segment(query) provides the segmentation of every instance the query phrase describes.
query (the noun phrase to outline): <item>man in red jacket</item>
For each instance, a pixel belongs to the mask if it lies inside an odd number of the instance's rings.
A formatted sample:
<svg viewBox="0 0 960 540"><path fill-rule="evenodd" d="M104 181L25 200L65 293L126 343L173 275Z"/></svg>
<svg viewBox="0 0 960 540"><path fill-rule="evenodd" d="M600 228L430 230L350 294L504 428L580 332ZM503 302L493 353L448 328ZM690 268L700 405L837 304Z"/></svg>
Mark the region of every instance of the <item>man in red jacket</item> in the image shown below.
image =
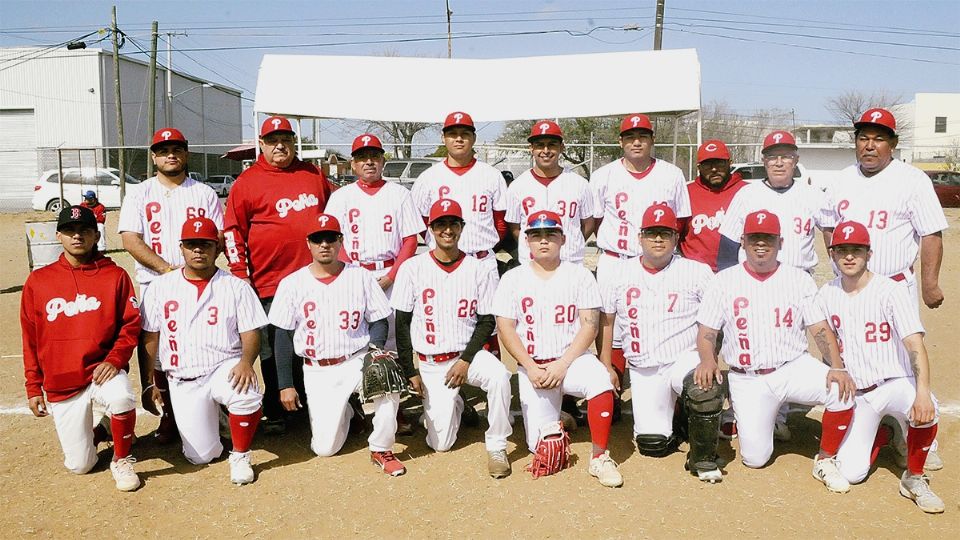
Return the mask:
<svg viewBox="0 0 960 540"><path fill-rule="evenodd" d="M52 415L64 455L64 466L73 473L83 474L91 470L97 461L93 422L93 401L103 406L109 414L115 453L110 468L118 490L131 492L141 486L130 453L136 419L136 398L126 372L140 332L140 315L133 285L127 273L95 248L99 235L95 214L86 207L72 206L61 210L56 234L64 250L58 261L32 272L24 285L21 301L21 320L26 388L29 408L37 418Z"/></svg>
<svg viewBox="0 0 960 540"><path fill-rule="evenodd" d="M318 168L296 157L296 135L289 120L280 116L271 116L261 126L259 142L261 153L256 162L239 176L228 196L224 224L224 237L226 256L233 274L249 282L258 294L265 311L269 312L278 283L281 279L312 262L312 257L303 239L314 230L317 218L324 210L330 195L330 184ZM275 359L272 347L276 327L269 325L261 329L260 351L261 369L264 379L264 433L281 435L286 429L284 410L280 403ZM302 396L306 394L302 387L302 372L295 369L295 380Z"/></svg>

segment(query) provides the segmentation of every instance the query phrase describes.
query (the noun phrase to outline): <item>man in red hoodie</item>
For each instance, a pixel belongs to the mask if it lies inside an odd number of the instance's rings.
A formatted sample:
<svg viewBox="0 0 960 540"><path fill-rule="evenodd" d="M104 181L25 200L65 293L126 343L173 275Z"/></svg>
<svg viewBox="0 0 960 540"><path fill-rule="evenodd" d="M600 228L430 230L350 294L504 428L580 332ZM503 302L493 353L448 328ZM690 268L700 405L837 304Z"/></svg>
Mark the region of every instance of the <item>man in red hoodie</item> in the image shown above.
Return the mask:
<svg viewBox="0 0 960 540"><path fill-rule="evenodd" d="M261 152L256 162L239 176L228 196L224 224L224 239L226 256L233 274L247 281L254 287L265 311L269 312L279 280L311 263L312 259L303 239L314 230L317 218L324 210L330 195L330 186L320 169L296 157L296 135L289 120L280 116L271 116L262 123L259 142ZM260 351L261 369L264 379L264 433L269 434L283 434L286 428L285 413L280 401L273 347L276 327L269 325L261 329ZM295 369L295 379L301 395L306 395L302 387L302 370Z"/></svg>
<svg viewBox="0 0 960 540"><path fill-rule="evenodd" d="M58 261L32 272L24 285L21 301L21 320L26 388L29 408L37 418L52 415L64 455L64 466L73 473L85 474L98 462L93 425L93 401L103 406L109 414L115 453L110 468L118 490L132 491L141 486L130 453L136 419L136 398L126 372L140 332L140 314L133 284L127 273L95 248L99 235L95 214L87 207L73 206L61 210L56 234L64 250Z"/></svg>

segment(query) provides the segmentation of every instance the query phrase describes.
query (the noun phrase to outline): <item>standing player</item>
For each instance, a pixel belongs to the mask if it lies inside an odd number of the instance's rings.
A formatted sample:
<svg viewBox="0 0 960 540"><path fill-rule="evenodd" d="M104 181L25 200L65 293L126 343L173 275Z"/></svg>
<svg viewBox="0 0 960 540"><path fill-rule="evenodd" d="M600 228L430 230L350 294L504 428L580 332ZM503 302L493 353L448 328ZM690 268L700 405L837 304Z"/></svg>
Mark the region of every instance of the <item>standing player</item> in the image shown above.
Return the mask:
<svg viewBox="0 0 960 540"><path fill-rule="evenodd" d="M391 302L396 311L398 348L402 367L413 388L423 397L428 446L440 452L449 450L456 441L464 405L458 389L465 384L480 387L487 395L489 428L485 436L488 455L488 473L495 478L507 477L511 471L506 452L508 438L512 432L510 421L510 374L497 358L483 348L495 328L495 320L490 310L497 277L478 261L459 250L458 243L464 225L461 206L453 200L442 199L431 205L429 225L437 247L412 259L400 270ZM419 359L419 372L414 366L414 353Z"/></svg>
<svg viewBox="0 0 960 540"><path fill-rule="evenodd" d="M834 231L829 253L841 275L821 288L820 294L843 348L844 361L857 386L855 416L837 456L840 472L851 484L865 480L882 440L877 431L883 415L892 415L900 425L907 423L908 466L900 479L900 494L913 500L926 513L944 512L944 503L930 489L923 472L928 451L936 435L938 422L936 401L930 390L929 362L923 339L924 331L912 298L905 287L887 278L876 275L866 268L872 255L870 234L861 223L843 221Z"/></svg>
<svg viewBox="0 0 960 540"><path fill-rule="evenodd" d="M97 228L100 234L100 238L97 243L98 250L103 253L106 252L106 240L105 219L106 209L104 205L99 202L95 192L91 190L84 192L84 199L80 205L89 208L93 212L97 222Z"/></svg>
<svg viewBox="0 0 960 540"><path fill-rule="evenodd" d="M224 237L226 257L233 275L249 281L256 292L265 311L269 312L276 289L281 279L311 262L310 253L301 240L313 231L317 218L324 210L330 195L329 184L321 171L313 165L302 161L296 156L296 135L289 120L280 116L271 116L262 123L259 139L260 153L256 162L238 177L227 198ZM261 329L260 354L261 369L264 379L264 433L269 434L283 434L287 428L285 414L279 400L276 365L272 348L275 337L275 326L268 325ZM294 365L295 381L302 387L302 370Z"/></svg>
<svg viewBox="0 0 960 540"><path fill-rule="evenodd" d="M562 129L554 122L547 119L533 124L528 140L534 163L534 167L519 176L507 189L506 216L510 232L518 244L518 257L522 264L532 259L526 243L519 240L529 214L536 210L553 210L564 220L564 233L567 239L561 251L561 260L582 264L586 239L594 232L594 199L587 180L577 174L563 169L558 162L564 150Z"/></svg>
<svg viewBox="0 0 960 540"><path fill-rule="evenodd" d="M649 207L642 218L640 236L641 256L601 290L604 314L601 355L604 364L610 363L614 318L619 317L625 321L628 330L623 334L624 354L630 371L634 424L634 437L638 451L645 456L662 457L675 451L680 441L673 428L676 401L680 397L687 412L690 447L685 467L703 481L713 483L723 480L717 461L717 445L720 416L725 395L723 385L714 385L706 392L694 386L693 373L699 362L696 346L697 326L696 319L702 296L713 275L707 265L674 255L679 227L673 210L667 205L659 204Z"/></svg>
<svg viewBox="0 0 960 540"><path fill-rule="evenodd" d="M835 456L852 417L854 385L843 364L836 339L817 300L817 289L812 277L800 269L778 262L778 255L782 244L780 223L776 214L765 209L747 215L744 221L742 242L747 254L746 262L719 272L706 291L698 316L699 328L697 342L700 363L695 372L696 385L706 390L724 380L717 363L716 344L718 331L726 329L721 352L729 367L729 386L731 403L736 415L742 461L747 467L758 468L766 465L772 455L774 425L779 407L786 402L825 406L819 452L814 461L814 475L832 491L845 493L850 486L837 469ZM829 367L809 354L804 328L809 330Z"/></svg>
<svg viewBox="0 0 960 540"><path fill-rule="evenodd" d="M566 394L588 399L587 415L593 445L588 471L606 487L620 487L623 479L607 448L612 419L616 375L611 366L602 364L588 349L598 335L601 300L598 284L585 267L560 260L560 252L565 240L561 218L552 211L536 211L528 219L525 235L533 260L506 273L494 296L493 309L504 345L518 363L520 399L528 448L535 453L542 425L559 421L562 397Z"/></svg>
<svg viewBox="0 0 960 540"><path fill-rule="evenodd" d="M250 484L254 479L250 458L250 447L261 417L261 396L253 364L259 351L259 328L267 324L266 316L252 288L243 281L216 267L215 262L220 250L220 234L214 222L206 217L187 219L182 228L180 248L186 263L183 269L157 278L143 299L145 346L148 357L159 362L168 381L185 457L193 464L205 464L220 456L223 451L218 425L220 406L227 407L233 448L229 458L231 483ZM163 400L154 386L153 400Z"/></svg>
<svg viewBox="0 0 960 540"><path fill-rule="evenodd" d="M27 399L30 410L37 417L52 415L63 452L65 468L76 474L85 474L98 462L93 429L93 401L105 407L109 414L114 450L110 469L118 490L131 492L141 486L130 455L136 419L136 399L126 372L140 329L140 315L132 282L123 269L95 249L99 235L94 213L86 207L72 206L62 210L58 216L57 237L64 251L57 261L30 273L23 287L20 314Z"/></svg>
<svg viewBox="0 0 960 540"><path fill-rule="evenodd" d="M311 448L318 456L333 456L341 449L348 435L349 423L354 413L349 404L350 397L358 390L363 378L363 358L369 347L383 348L387 334L387 317L391 312L386 296L369 271L356 266L347 266L337 258L343 245L340 224L334 216L321 213L306 240L313 262L281 280L269 314L270 322L278 328L275 346L278 370L281 402L286 410L293 411L300 407L299 394L293 384L294 353L303 359L304 386L310 403L309 412L312 433ZM372 462L387 474L398 477L407 471L392 452L397 426L396 416L399 409L399 394L391 393L374 399L373 430L368 439Z"/></svg>
<svg viewBox="0 0 960 540"><path fill-rule="evenodd" d="M121 206L118 227L124 248L134 259L142 298L154 278L183 266L184 260L178 245L181 226L188 218L209 217L220 227L223 223L223 213L218 197L212 188L187 176L188 142L179 130L172 128L162 128L154 134L150 148L157 174L131 189ZM171 400L166 395L161 421L155 435L161 443L171 442L176 436L177 430ZM138 355L141 387L147 390L150 370L159 370L161 366L145 364L146 355L142 350L142 336ZM151 400L141 396L144 408L154 414L160 414ZM162 377L156 377L160 391L166 393L166 379Z"/></svg>

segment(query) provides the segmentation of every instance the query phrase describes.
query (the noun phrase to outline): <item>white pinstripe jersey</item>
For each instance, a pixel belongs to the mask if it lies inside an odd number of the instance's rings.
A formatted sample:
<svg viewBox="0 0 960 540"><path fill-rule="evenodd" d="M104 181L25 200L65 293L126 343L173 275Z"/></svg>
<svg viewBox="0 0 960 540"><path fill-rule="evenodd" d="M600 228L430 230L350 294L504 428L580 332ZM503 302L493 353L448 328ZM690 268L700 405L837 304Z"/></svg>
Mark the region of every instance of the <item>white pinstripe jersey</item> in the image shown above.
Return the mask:
<svg viewBox="0 0 960 540"><path fill-rule="evenodd" d="M843 170L837 180L829 186L827 193L840 221L856 221L866 226L870 234L873 254L868 264L870 270L885 277L907 272L918 256L920 237L947 229L948 224L929 177L919 169L895 159L879 173L869 178L862 175L858 165L851 166Z"/></svg>
<svg viewBox="0 0 960 540"><path fill-rule="evenodd" d="M855 295L848 295L842 288L840 277L825 284L820 291L820 296L829 317L830 324L837 333L845 365L859 388L865 388L891 378L914 376L910 360L902 339L912 334L924 332L915 303L909 295L905 284L892 281L888 278L874 274L869 283Z"/></svg>
<svg viewBox="0 0 960 540"><path fill-rule="evenodd" d="M460 249L468 253L492 250L500 239L494 223L493 211L505 211L506 184L500 172L490 165L477 160L472 168L461 176L451 171L445 162L437 163L422 173L417 179L411 191L415 206L422 216L427 217L432 204L442 198L455 200L462 208L465 224L459 243ZM435 247L435 243L428 229L426 236L431 249Z"/></svg>
<svg viewBox="0 0 960 540"><path fill-rule="evenodd" d="M223 230L223 210L219 200L212 188L189 177L178 187L167 190L155 176L137 185L130 187L121 207L118 223L118 232L132 232L142 235L144 243L173 267L185 264L178 244L183 223L188 219L202 216L211 219L217 226L219 230ZM159 275L136 261L136 278L139 284L148 284Z"/></svg>
<svg viewBox="0 0 960 540"><path fill-rule="evenodd" d="M632 256L640 255L638 235L643 213L656 202L664 202L673 209L678 219L692 215L689 197L683 173L675 165L657 159L642 179L635 178L625 167L621 158L598 169L592 174L590 183L597 203L595 217L603 219L597 234L597 246L601 249Z"/></svg>
<svg viewBox="0 0 960 540"><path fill-rule="evenodd" d="M562 261L551 277L545 281L536 275L529 264L521 265L504 274L494 296L493 312L496 316L517 320L516 330L528 354L535 359L559 358L569 347L580 328L579 311L583 309L599 309L601 305L599 286L591 273L584 266Z"/></svg>
<svg viewBox="0 0 960 540"><path fill-rule="evenodd" d="M375 280L372 273L358 266L346 266L333 280L326 283L313 276L308 265L284 278L280 282L269 313L269 322L281 329L294 330L294 348L297 355L305 358L316 359L334 358L351 354L369 344L369 334L368 323L387 317L391 312L386 296Z"/></svg>
<svg viewBox="0 0 960 540"><path fill-rule="evenodd" d="M553 210L561 217L566 240L560 251L561 260L579 263L583 262L585 241L581 228L581 219L594 217L596 206L594 196L586 179L573 172L565 171L546 185L534 175L529 169L523 173L507 188L506 203L506 221L520 225L521 234L518 244L519 260L525 262L530 260L529 248L524 237L527 219L531 213L542 210Z"/></svg>
<svg viewBox="0 0 960 540"><path fill-rule="evenodd" d="M422 354L431 355L463 351L474 332L478 314L490 314L492 298L497 286L498 275L476 258L464 255L452 270L439 264L429 251L408 259L400 269L393 287L390 305L396 310L412 312L411 337L414 350Z"/></svg>
<svg viewBox="0 0 960 540"><path fill-rule="evenodd" d="M679 353L696 351L697 316L704 291L714 276L709 265L675 256L668 265L655 273L643 267L640 258L630 260L612 282L601 287L604 313L615 314L624 321L623 350L626 358L634 367L646 367L673 363Z"/></svg>
<svg viewBox="0 0 960 540"><path fill-rule="evenodd" d="M772 189L761 180L744 186L734 197L724 216L719 232L725 237L738 243L741 241L744 221L748 214L763 209L773 212L780 220L783 243L778 256L779 261L794 267L809 271L817 265L818 259L815 249L816 229L833 228L836 224L835 217L827 198L820 190L804 183L796 182L786 191L781 193ZM740 262L745 260L744 250L740 249Z"/></svg>
<svg viewBox="0 0 960 540"><path fill-rule="evenodd" d="M366 263L395 259L399 253L403 238L420 233L426 228L414 206L409 190L393 182L387 182L374 194L368 194L359 188L357 183L351 184L337 190L331 195L324 212L336 217L341 224L344 236L344 248L352 261Z"/></svg>
<svg viewBox="0 0 960 540"><path fill-rule="evenodd" d="M698 322L710 328L725 330L721 354L728 365L748 370L775 368L808 352L808 343L804 328L827 318L817 298L817 289L813 278L803 270L782 263L775 272L762 279L746 269L745 264L739 264L717 273L706 290L697 319Z"/></svg>
<svg viewBox="0 0 960 540"><path fill-rule="evenodd" d="M160 333L158 353L164 371L177 378L186 379L199 377L212 372L223 362L240 357L242 352L240 334L265 326L268 322L260 301L249 284L219 268L198 298L197 287L189 282L180 270L157 277L147 289L144 296L142 309L143 331Z"/></svg>

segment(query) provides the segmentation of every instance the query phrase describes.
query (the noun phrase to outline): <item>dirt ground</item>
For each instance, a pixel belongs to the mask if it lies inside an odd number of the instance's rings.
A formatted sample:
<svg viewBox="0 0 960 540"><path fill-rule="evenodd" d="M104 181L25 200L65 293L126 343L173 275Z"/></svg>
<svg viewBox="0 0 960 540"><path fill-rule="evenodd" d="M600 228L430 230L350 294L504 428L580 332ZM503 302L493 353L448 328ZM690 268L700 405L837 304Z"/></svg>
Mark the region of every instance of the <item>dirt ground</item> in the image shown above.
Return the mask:
<svg viewBox="0 0 960 540"><path fill-rule="evenodd" d="M585 427L573 433L573 450L580 460L570 469L552 477L535 480L522 470L531 460L522 445L523 432L519 417L508 449L514 472L507 480L492 480L486 473L482 428L461 430L459 443L448 454L431 453L424 443L422 428L415 436L398 439L395 449L409 469L404 477L390 478L370 466L364 438L351 436L339 456L318 459L309 449L309 427L301 420L281 439L258 435L253 447L257 482L241 487L230 485L227 461L199 467L188 464L177 445L160 447L149 437L159 420L141 411L134 450L143 487L135 493L116 492L108 468L110 446L100 445L100 464L89 475L75 476L65 471L52 420L32 418L25 406L18 312L21 286L28 272L23 222L40 214L0 214L0 244L7 246L0 259L0 411L0 528L4 537L245 537L309 536L314 537L603 537L801 537L948 538L960 531L960 365L960 335L953 317L960 302L960 210L947 210L950 227L945 236L945 258L940 280L947 300L940 310L922 309L934 377L933 387L942 407L939 441L946 468L931 474L933 489L946 501L947 511L939 516L926 515L897 493L898 469L888 448L882 451L876 472L846 495L831 494L809 474L819 432L818 412L789 417L793 441L777 444L774 461L762 470L749 470L736 460L737 442L721 444L721 455L730 461L722 484L705 486L683 471L683 452L659 459L640 456L633 450L629 415L613 428L610 453L620 464L626 484L620 489L602 488L586 471L590 442ZM132 259L120 251L110 254L131 272ZM110 232L108 248L119 248L119 237Z"/></svg>

